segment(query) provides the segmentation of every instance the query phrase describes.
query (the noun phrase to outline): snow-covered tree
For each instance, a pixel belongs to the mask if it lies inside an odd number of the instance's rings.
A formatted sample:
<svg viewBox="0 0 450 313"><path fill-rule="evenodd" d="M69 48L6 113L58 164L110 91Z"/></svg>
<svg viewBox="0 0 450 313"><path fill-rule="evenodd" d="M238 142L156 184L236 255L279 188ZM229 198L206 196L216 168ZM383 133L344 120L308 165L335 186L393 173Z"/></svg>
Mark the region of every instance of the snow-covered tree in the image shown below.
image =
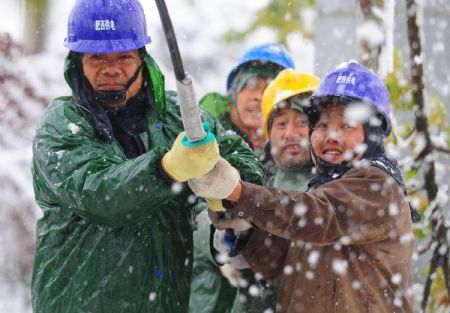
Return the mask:
<svg viewBox="0 0 450 313"><path fill-rule="evenodd" d="M35 223L40 213L35 203L31 179L31 142L35 129L44 110L50 99L62 86L52 80L52 71L48 69L48 64L56 63L52 58L35 56L25 56L23 47L12 40L8 34L0 34L0 99L0 178L0 193L1 197L0 228L0 312L22 313L30 311L30 284L33 262L35 239Z"/></svg>
<svg viewBox="0 0 450 313"><path fill-rule="evenodd" d="M448 187L449 162L450 130L444 104L437 96L431 94L426 88L424 81L424 65L427 61L422 50L421 8L416 0L407 0L407 33L410 55L408 66L403 65L393 43L395 0L358 0L356 40L358 46L356 59L372 68L385 79L391 94L394 113L395 132L389 139L387 150L398 158L405 174L411 200L414 205L419 208L424 218L415 228L419 243L417 247L416 258L424 258L427 265L425 269L420 269L428 274L424 285L417 281L412 291L417 306L421 306L423 311L437 312L436 307L443 306L443 310L448 309L450 302L449 214L444 212L449 210ZM253 25L240 33L241 38L259 27L268 27L261 17L274 15L269 5L256 15L260 25ZM286 38L290 35L281 18L273 27ZM289 11L293 7L285 6L285 12L276 11L277 16L302 16ZM413 124L407 118L396 119L395 116L413 117Z"/></svg>
<svg viewBox="0 0 450 313"><path fill-rule="evenodd" d="M31 54L40 52L43 50L47 33L45 30L46 22L48 14L48 0L25 0L25 17L24 40L24 48L25 52Z"/></svg>
<svg viewBox="0 0 450 313"><path fill-rule="evenodd" d="M33 85L26 81L14 62L22 52L22 48L12 41L11 37L6 34L0 34L0 98L0 150L0 190L2 207L0 217L0 312L23 312L29 305L30 292L28 287L30 283L34 251L34 229L37 213L33 198L30 169L31 149L29 144L38 118L43 110L46 100L37 93Z"/></svg>
<svg viewBox="0 0 450 313"><path fill-rule="evenodd" d="M448 148L450 132L445 117L441 125L432 123L430 119L431 103L426 95L426 90L424 80L424 55L422 49L421 8L418 0L407 0L407 21L408 39L410 51L410 67L412 91L412 99L414 107L414 128L406 140L414 142L414 158L409 170L415 171L414 179L420 178L412 195L424 196L424 220L421 227L427 227L430 235L427 239L428 243L417 252L421 253L432 252L427 273L427 278L424 286L421 307L424 312L430 311L435 312L436 301L448 307L448 300L450 296L450 253L449 226L448 215L444 212L449 209L448 186L448 180L439 179L437 171L447 172L450 152ZM432 297L431 306L428 307L431 288L438 269L442 270L443 279L446 292L445 296L439 296L439 290L435 290ZM441 114L445 115L445 110Z"/></svg>

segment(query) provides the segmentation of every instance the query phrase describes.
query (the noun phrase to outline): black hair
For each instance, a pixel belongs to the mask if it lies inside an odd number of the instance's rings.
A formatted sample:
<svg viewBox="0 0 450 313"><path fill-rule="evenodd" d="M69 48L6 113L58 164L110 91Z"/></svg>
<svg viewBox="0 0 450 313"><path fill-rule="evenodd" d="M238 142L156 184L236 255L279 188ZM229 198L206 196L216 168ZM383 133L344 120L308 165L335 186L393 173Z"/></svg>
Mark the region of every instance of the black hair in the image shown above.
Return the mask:
<svg viewBox="0 0 450 313"><path fill-rule="evenodd" d="M274 109L271 113L267 124L268 130L267 128L269 135L270 133L271 127L272 129L274 119L277 113L281 110L287 107L300 112L301 113L305 113L304 111L305 105L309 104L308 103L307 99L311 96L312 92L306 92L296 95L295 95L283 101L279 104ZM301 104L297 103L297 101L301 101L302 103Z"/></svg>

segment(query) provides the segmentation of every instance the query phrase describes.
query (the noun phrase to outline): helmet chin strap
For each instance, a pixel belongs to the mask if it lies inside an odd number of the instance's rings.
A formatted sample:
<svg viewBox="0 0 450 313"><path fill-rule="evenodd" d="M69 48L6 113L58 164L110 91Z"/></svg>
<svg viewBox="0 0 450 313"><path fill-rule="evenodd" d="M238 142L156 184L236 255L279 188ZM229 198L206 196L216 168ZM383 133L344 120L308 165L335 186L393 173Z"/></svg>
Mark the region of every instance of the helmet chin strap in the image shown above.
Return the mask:
<svg viewBox="0 0 450 313"><path fill-rule="evenodd" d="M95 101L104 107L108 109L112 109L126 100L126 94L129 88L137 79L141 71L143 66L143 61L132 76L123 90L97 90L93 89L93 94Z"/></svg>

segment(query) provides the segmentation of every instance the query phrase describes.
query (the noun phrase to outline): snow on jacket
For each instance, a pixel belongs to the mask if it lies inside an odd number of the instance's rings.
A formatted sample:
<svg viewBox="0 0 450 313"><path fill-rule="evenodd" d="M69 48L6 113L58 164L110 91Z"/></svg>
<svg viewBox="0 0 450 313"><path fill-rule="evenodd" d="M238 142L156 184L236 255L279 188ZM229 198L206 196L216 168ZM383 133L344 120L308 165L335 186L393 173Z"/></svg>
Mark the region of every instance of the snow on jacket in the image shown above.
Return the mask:
<svg viewBox="0 0 450 313"><path fill-rule="evenodd" d="M240 304L240 312L251 313L276 312L277 294L280 282L278 278L272 281L261 281L255 278L259 275L250 269L246 269L244 273L250 286L245 289L246 293L246 301ZM288 172L278 169L273 180L273 185L271 185L266 181L265 186L272 186L284 190L289 190L306 191L308 187L308 183L312 180L314 176L311 171L311 167L305 167L297 171ZM266 246L270 243L277 245L278 249L286 249L290 242L286 239L274 236L272 234L260 231L262 236L265 236L263 245ZM249 293L251 289L253 293Z"/></svg>
<svg viewBox="0 0 450 313"><path fill-rule="evenodd" d="M194 244L194 256L192 277L189 306L189 313L234 313L234 309L238 304L238 288L231 285L227 278L222 275L218 265L214 262L211 254L210 241L212 225L207 213L207 204L202 202L197 205L197 209L199 213L196 217L196 221L197 227L194 232L193 236Z"/></svg>
<svg viewBox="0 0 450 313"><path fill-rule="evenodd" d="M239 301L239 289L231 285L227 278L222 275L218 266L212 259L209 241L211 233L211 222L206 214L207 206L205 202L200 202L197 206L198 213L196 219L196 228L193 235L194 241L194 257L192 279L190 295L190 313L232 313L241 312ZM229 112L229 103L230 99L217 93L209 93L200 100L201 107L218 118L222 126L230 133L234 132L239 135L250 145L252 144L246 139L231 122Z"/></svg>
<svg viewBox="0 0 450 313"><path fill-rule="evenodd" d="M409 204L402 189L392 177L381 169L371 166L364 168L352 168L341 177L314 188L307 192L285 191L243 183L243 191L238 204L233 210L239 216L251 221L256 227L292 241L290 246L274 241L268 250L262 248L266 239L262 231L255 230L241 252L255 271L262 273L265 278L271 278L282 273L282 280L278 295L279 313L313 312L333 312L337 313L352 312L413 312L408 290L411 286L411 259L414 242Z"/></svg>
<svg viewBox="0 0 450 313"><path fill-rule="evenodd" d="M109 143L97 138L87 109L77 101L77 95L58 98L49 105L36 132L33 144L33 176L36 200L44 213L37 225L37 242L32 285L33 308L35 313L90 312L101 313L128 312L133 313L144 312L165 313L188 312L188 307L192 260L192 223L194 198L185 184L178 188L173 188L164 182L158 170L158 164L182 129L182 124L175 94L164 90L164 78L150 56L145 53L145 62L152 81L155 101L153 109L148 112L149 131L139 134L148 152L135 158L128 159L117 139ZM240 170L241 174L256 183L261 183L264 177L263 170L259 162L241 138L231 134L226 134L214 118L203 112L203 120L208 121L219 143L221 155ZM66 80L72 85L67 72L73 61L70 56L66 61Z"/></svg>

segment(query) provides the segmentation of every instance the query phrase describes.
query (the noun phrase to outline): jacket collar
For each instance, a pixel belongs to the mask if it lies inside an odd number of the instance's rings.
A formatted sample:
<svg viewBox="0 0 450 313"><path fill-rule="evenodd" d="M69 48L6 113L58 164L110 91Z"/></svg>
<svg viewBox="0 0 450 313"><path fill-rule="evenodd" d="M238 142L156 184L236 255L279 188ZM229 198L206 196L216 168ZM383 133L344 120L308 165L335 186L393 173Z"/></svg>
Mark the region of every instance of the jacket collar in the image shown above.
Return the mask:
<svg viewBox="0 0 450 313"><path fill-rule="evenodd" d="M408 196L405 184L397 162L395 159L383 153L378 153L369 155L358 161L356 161L353 167L362 167L373 166L381 169L391 176L401 187L406 197ZM309 185L311 187L316 187L339 178L347 172L351 168L348 163L334 164L326 161L320 158L317 158L317 176L313 179ZM422 219L420 214L409 202L411 213L412 222L418 222Z"/></svg>

